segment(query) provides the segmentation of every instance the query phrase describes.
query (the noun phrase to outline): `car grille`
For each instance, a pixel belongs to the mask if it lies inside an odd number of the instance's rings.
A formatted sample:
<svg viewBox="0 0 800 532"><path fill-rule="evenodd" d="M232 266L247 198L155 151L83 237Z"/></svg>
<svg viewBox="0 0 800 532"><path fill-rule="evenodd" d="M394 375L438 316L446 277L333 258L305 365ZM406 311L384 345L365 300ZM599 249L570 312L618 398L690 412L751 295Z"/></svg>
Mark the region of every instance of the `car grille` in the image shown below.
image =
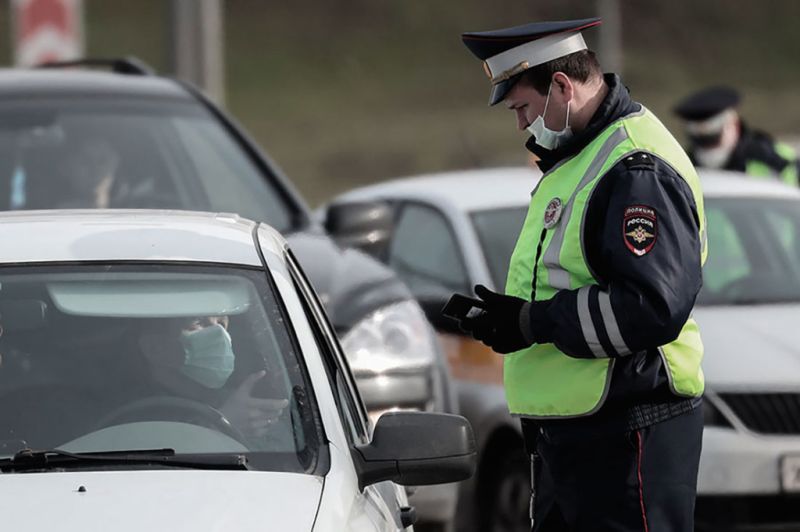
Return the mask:
<svg viewBox="0 0 800 532"><path fill-rule="evenodd" d="M752 431L767 434L800 434L800 394L796 393L724 393L719 396L733 411L738 418Z"/></svg>

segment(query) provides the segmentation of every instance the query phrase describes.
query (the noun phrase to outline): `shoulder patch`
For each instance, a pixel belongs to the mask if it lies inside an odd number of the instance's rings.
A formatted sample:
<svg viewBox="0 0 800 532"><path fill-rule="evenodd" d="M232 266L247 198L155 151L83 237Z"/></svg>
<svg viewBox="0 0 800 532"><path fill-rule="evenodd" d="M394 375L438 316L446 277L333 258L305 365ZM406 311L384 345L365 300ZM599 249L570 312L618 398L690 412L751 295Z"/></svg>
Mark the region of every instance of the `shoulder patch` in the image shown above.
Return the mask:
<svg viewBox="0 0 800 532"><path fill-rule="evenodd" d="M637 152L625 157L622 161L628 169L641 168L651 168L655 166L655 160L650 154L643 152Z"/></svg>
<svg viewBox="0 0 800 532"><path fill-rule="evenodd" d="M644 256L652 250L656 242L658 234L657 219L656 211L651 207L644 205L631 205L624 208L622 234L626 247L635 255L639 257Z"/></svg>

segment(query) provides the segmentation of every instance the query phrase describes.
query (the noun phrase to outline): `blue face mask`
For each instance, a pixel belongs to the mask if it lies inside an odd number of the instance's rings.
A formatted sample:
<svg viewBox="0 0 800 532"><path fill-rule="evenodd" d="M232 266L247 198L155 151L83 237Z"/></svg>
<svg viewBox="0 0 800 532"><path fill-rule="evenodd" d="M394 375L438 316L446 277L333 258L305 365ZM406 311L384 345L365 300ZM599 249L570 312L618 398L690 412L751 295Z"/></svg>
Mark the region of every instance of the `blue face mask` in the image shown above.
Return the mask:
<svg viewBox="0 0 800 532"><path fill-rule="evenodd" d="M184 363L181 369L186 376L205 386L216 389L222 387L227 381L234 369L234 362L235 356L232 349L231 337L225 328L218 324L194 331L182 332L180 340L186 355Z"/></svg>

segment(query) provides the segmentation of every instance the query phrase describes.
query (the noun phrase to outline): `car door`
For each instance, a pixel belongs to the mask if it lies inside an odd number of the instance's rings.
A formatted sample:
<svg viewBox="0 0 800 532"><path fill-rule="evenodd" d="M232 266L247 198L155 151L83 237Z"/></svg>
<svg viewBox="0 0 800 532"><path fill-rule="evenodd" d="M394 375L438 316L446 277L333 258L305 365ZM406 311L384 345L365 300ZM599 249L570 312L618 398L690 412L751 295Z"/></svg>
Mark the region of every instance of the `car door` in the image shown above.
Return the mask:
<svg viewBox="0 0 800 532"><path fill-rule="evenodd" d="M473 293L471 283L461 247L450 224L442 212L431 206L414 202L410 202L400 205L396 224L388 251L387 262L407 284L415 296L421 299L434 299L445 298L455 292L467 294Z"/></svg>
<svg viewBox="0 0 800 532"><path fill-rule="evenodd" d="M429 317L438 329L440 341L458 389L459 410L472 424L479 445L479 471L489 471L486 475L474 477L460 486L459 514L456 520L456 527L473 530L480 519L484 527L488 522L504 524L526 510L517 506L516 501L504 495L508 493L527 493L528 479L519 464L524 458L518 422L509 415L502 386L503 359L485 345L454 329L454 325L440 318L440 310L452 293L473 294L473 280L467 266L465 249L445 213L431 205L415 202L400 205L393 236L387 250L387 261L407 284L426 309Z"/></svg>
<svg viewBox="0 0 800 532"><path fill-rule="evenodd" d="M309 320L315 332L317 342L323 355L336 402L337 409L351 447L370 442L370 423L365 406L360 396L353 377L334 331L327 318L318 299L290 251L287 255L287 263L305 301ZM357 498L351 520L355 523L368 521L373 526L369 529L378 532L391 532L403 530L402 516L407 504L405 493L401 487L389 481L385 481L366 486ZM354 530L367 530L362 526L356 526Z"/></svg>

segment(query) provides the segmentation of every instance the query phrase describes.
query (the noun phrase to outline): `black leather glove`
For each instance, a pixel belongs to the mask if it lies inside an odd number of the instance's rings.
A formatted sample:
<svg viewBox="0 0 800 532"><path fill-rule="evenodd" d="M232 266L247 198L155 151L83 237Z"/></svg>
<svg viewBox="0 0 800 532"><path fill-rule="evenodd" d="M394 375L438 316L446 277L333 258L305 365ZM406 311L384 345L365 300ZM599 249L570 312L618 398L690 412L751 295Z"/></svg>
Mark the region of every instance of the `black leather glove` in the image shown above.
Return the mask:
<svg viewBox="0 0 800 532"><path fill-rule="evenodd" d="M469 330L474 338L482 342L500 354L508 354L530 346L532 342L525 339L520 328L520 313L526 301L518 297L501 294L492 291L482 285L477 285L474 292L486 305L485 311L478 316L467 320L462 325L463 329Z"/></svg>

